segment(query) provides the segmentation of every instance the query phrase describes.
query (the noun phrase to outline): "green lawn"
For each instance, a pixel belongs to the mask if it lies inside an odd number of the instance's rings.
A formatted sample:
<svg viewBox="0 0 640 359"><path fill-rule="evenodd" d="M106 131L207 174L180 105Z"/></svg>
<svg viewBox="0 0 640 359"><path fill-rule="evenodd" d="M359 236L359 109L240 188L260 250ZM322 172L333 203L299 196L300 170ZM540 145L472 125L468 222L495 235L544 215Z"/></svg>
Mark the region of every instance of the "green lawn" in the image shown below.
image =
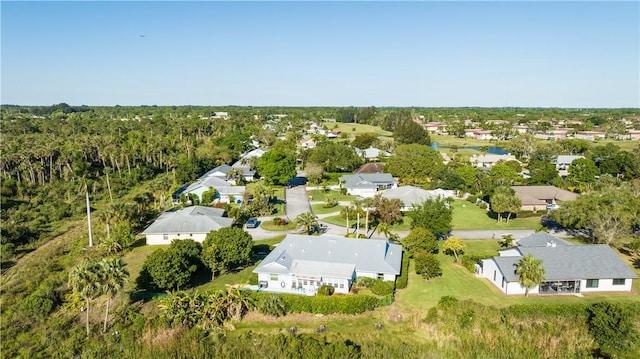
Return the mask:
<svg viewBox="0 0 640 359"><path fill-rule="evenodd" d="M326 208L325 209L324 204L313 204L312 206L311 204L312 212L315 214L325 214L330 213L339 212L342 210L343 206L335 206L330 208Z"/></svg>
<svg viewBox="0 0 640 359"><path fill-rule="evenodd" d="M539 217L521 218L511 219L508 224L506 221L499 223L494 219L488 216L488 212L467 201L461 200L456 200L452 202L453 214L453 218L452 225L454 230L483 230L506 229L537 229L541 226Z"/></svg>
<svg viewBox="0 0 640 359"><path fill-rule="evenodd" d="M412 228L410 227L411 223L411 218L405 216L403 219L403 223L394 225L391 227L392 231L408 231ZM321 220L338 226L346 227L346 220L339 215L334 216L326 217ZM356 220L349 220L349 226L355 229L356 225ZM365 219L361 217L361 227L364 227L365 223Z"/></svg>
<svg viewBox="0 0 640 359"><path fill-rule="evenodd" d="M353 201L357 199L357 196L346 195L342 195L339 191L333 190L323 191L325 190L309 190L308 193L310 197L310 200L315 201L325 201L328 195L333 196L334 199L338 201Z"/></svg>
<svg viewBox="0 0 640 359"><path fill-rule="evenodd" d="M585 294L582 298L570 295L566 296L541 296L533 295L529 297L519 296L508 296L504 294L486 279L477 277L459 264L454 263L453 257L439 253L438 255L443 273L441 277L436 278L426 281L419 276L415 274L412 261L410 268L408 287L397 292L396 304L402 311L414 311L435 306L442 296L450 295L462 300L471 300L483 304L498 307L506 307L514 304L531 303L549 304L554 303L566 303L593 302L605 300L628 301L639 301L638 291L640 284L634 281L634 287L635 293L611 293ZM465 240L467 254L484 254L499 250L498 240ZM636 272L640 272L637 268Z"/></svg>
<svg viewBox="0 0 640 359"><path fill-rule="evenodd" d="M364 124L332 122L323 122L320 126L324 126L331 131L338 131L346 133L350 135L351 139L355 138L356 135L360 134L371 133L380 136L390 137L393 135L392 132L386 131L378 126L373 126Z"/></svg>
<svg viewBox="0 0 640 359"><path fill-rule="evenodd" d="M268 231L286 231L293 230L299 227L296 223L292 221L290 222L286 225L275 225L272 220L265 220L260 224L260 228L261 228Z"/></svg>

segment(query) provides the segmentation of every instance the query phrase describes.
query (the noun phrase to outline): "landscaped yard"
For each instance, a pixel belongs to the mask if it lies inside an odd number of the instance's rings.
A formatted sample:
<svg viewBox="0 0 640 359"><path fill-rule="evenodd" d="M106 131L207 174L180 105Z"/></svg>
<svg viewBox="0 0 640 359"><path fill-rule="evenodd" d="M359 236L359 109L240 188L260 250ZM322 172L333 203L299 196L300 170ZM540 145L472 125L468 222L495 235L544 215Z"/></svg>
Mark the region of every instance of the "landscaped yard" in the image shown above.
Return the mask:
<svg viewBox="0 0 640 359"><path fill-rule="evenodd" d="M311 201L320 201L325 202L327 196L331 196L337 201L353 201L357 199L357 196L346 195L342 195L339 191L333 190L323 191L325 190L309 190L308 193Z"/></svg>
<svg viewBox="0 0 640 359"><path fill-rule="evenodd" d="M274 224L273 220L265 220L260 224L260 228L261 228L268 231L286 231L293 230L299 227L294 221L290 221L288 224L284 225L278 225Z"/></svg>
<svg viewBox="0 0 640 359"><path fill-rule="evenodd" d="M339 212L342 210L343 206L336 206L329 208L328 208L323 207L326 205L322 204L311 204L312 212L317 215L320 214L325 214L330 213Z"/></svg>
<svg viewBox="0 0 640 359"><path fill-rule="evenodd" d="M410 228L411 222L411 218L404 216L403 219L403 223L394 225L391 228L392 231L409 231L411 227ZM326 217L321 220L338 226L346 227L346 220L339 215L334 216ZM356 225L356 220L349 220L349 226L355 229ZM361 228L363 228L365 224L365 217L360 219Z"/></svg>
<svg viewBox="0 0 640 359"><path fill-rule="evenodd" d="M408 287L397 292L395 305L404 311L415 311L421 308L429 308L436 305L442 296L453 296L461 300L472 300L476 302L497 307L506 307L514 304L533 303L547 304L558 303L594 302L604 300L629 301L639 301L638 292L640 285L638 280L634 281L634 293L611 293L587 294L582 298L571 295L544 296L532 295L528 297L520 296L507 296L501 292L485 278L477 277L461 265L454 263L453 258L440 252L437 256L440 262L443 273L441 277L436 278L426 281L414 273L413 261L410 268ZM499 250L498 240L468 240L464 242L467 246L466 254L484 254ZM635 272L640 272L637 268Z"/></svg>
<svg viewBox="0 0 640 359"><path fill-rule="evenodd" d="M452 225L454 230L483 230L506 229L537 229L541 226L540 217L521 218L511 219L508 224L505 219L501 224L487 215L487 211L467 201L461 200L456 200L452 202L453 214L453 220Z"/></svg>

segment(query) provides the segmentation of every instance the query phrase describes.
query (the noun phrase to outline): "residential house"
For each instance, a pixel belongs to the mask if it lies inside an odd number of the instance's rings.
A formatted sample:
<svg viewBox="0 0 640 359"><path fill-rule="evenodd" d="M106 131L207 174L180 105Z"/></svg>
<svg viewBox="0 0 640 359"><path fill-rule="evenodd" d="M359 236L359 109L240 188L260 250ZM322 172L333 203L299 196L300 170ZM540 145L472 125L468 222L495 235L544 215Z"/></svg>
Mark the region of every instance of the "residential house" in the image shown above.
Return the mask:
<svg viewBox="0 0 640 359"><path fill-rule="evenodd" d="M421 204L428 199L447 198L455 198L456 196L454 191L439 189L429 191L412 186L403 186L386 190L381 192L381 196L384 198L393 199L399 199L404 204L401 208L402 211L408 211Z"/></svg>
<svg viewBox="0 0 640 359"><path fill-rule="evenodd" d="M640 140L640 130L627 130L627 134L629 139L632 140Z"/></svg>
<svg viewBox="0 0 640 359"><path fill-rule="evenodd" d="M211 117L211 118L218 119L227 119L230 117L228 113L229 112L214 112Z"/></svg>
<svg viewBox="0 0 640 359"><path fill-rule="evenodd" d="M288 234L284 240L252 271L258 275L258 284L261 291L297 292L311 295L315 294L318 288L323 285L330 285L335 288L335 292L344 294L348 293L353 282L360 277L379 278L388 281L394 281L401 271L402 246L398 244L392 244L385 240L355 239L326 234L319 236L300 235Z"/></svg>
<svg viewBox="0 0 640 359"><path fill-rule="evenodd" d="M520 134L526 134L529 130L528 126L524 125L516 125L512 127L513 132Z"/></svg>
<svg viewBox="0 0 640 359"><path fill-rule="evenodd" d="M380 174L384 172L384 165L383 163L379 163L371 162L373 163L368 163L364 164L357 169L354 173L357 174Z"/></svg>
<svg viewBox="0 0 640 359"><path fill-rule="evenodd" d="M575 135L576 140L577 139L582 139L592 141L598 140L602 140L606 138L606 132L602 131L577 131Z"/></svg>
<svg viewBox="0 0 640 359"><path fill-rule="evenodd" d="M372 197L379 191L397 187L397 183L389 173L381 173L379 174L364 174L344 175L339 178L342 187L346 189L348 194L364 197Z"/></svg>
<svg viewBox="0 0 640 359"><path fill-rule="evenodd" d="M187 196L190 194L195 194L202 202L202 194L206 191L212 188L216 189L216 194L214 198L215 202L228 203L242 203L243 198L246 190L246 186L236 186L232 185L227 181L215 176L211 176L207 177L203 176L193 183L187 186L182 187L172 195L173 202L176 203L180 201L180 196L183 195Z"/></svg>
<svg viewBox="0 0 640 359"><path fill-rule="evenodd" d="M586 157L577 155L576 156L572 155L558 155L555 160L551 161L556 165L556 169L561 170L568 170L568 169L573 161L577 159L583 159Z"/></svg>
<svg viewBox="0 0 640 359"><path fill-rule="evenodd" d="M473 128L471 129L466 129L464 130L465 134L465 137L476 137L476 132L478 131L482 131L482 129L478 128Z"/></svg>
<svg viewBox="0 0 640 359"><path fill-rule="evenodd" d="M190 239L202 243L209 232L230 226L234 223L232 218L223 217L225 211L222 209L200 206L192 206L165 212L146 229L142 232L146 237L146 245L161 245L170 244L173 239Z"/></svg>
<svg viewBox="0 0 640 359"><path fill-rule="evenodd" d="M489 168L499 161L515 161L516 159L514 155L508 154L501 155L497 154L481 154L479 155L475 154L470 157L470 160L469 160L474 167Z"/></svg>
<svg viewBox="0 0 640 359"><path fill-rule="evenodd" d="M316 146L316 144L314 140L310 136L306 136L299 142L298 146L303 148L308 149L315 148Z"/></svg>
<svg viewBox="0 0 640 359"><path fill-rule="evenodd" d="M438 132L443 123L439 122L427 122L427 123L422 126L427 130L427 131L431 133L435 133Z"/></svg>
<svg viewBox="0 0 640 359"><path fill-rule="evenodd" d="M547 205L555 204L559 204L559 202L570 201L577 199L577 194L554 186L512 186L511 188L515 191L515 195L520 199L522 203L521 210L532 211L545 210Z"/></svg>
<svg viewBox="0 0 640 359"><path fill-rule="evenodd" d="M361 156L366 161L377 161L381 159L381 158L388 157L391 155L389 152L378 149L379 148L370 147L366 149L362 150L359 149L354 147L354 149L357 155Z"/></svg>
<svg viewBox="0 0 640 359"><path fill-rule="evenodd" d="M482 265L476 265L476 273L487 279L505 294L525 294L525 288L518 283L519 277L516 273L517 264L523 256L531 254L534 258L541 260L545 271L545 279L537 286L531 289L528 293L537 294L566 294L591 292L624 291L628 292L632 290L632 280L639 277L614 251L608 244L575 245L544 232L538 232L517 242L517 247L499 251L499 256L482 260Z"/></svg>
<svg viewBox="0 0 640 359"><path fill-rule="evenodd" d="M474 132L475 136L475 139L480 140L490 140L494 139L494 137L492 133L492 130L480 130Z"/></svg>

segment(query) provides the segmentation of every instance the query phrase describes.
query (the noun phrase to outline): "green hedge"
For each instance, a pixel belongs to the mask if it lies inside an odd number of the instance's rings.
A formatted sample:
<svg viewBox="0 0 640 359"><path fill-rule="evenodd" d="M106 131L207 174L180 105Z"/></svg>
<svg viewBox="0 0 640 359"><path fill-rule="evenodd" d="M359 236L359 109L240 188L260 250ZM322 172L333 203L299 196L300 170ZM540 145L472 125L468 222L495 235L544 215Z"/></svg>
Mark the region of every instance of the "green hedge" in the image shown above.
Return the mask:
<svg viewBox="0 0 640 359"><path fill-rule="evenodd" d="M401 272L399 277L397 278L396 283L396 288L401 289L402 289L406 288L408 283L409 261L409 255L405 252L403 252L402 262L401 267Z"/></svg>
<svg viewBox="0 0 640 359"><path fill-rule="evenodd" d="M463 266L469 270L470 272L475 273L475 264L481 264L482 260L494 257L498 254L496 253L483 253L485 254L481 254L465 255L461 256L461 261Z"/></svg>
<svg viewBox="0 0 640 359"><path fill-rule="evenodd" d="M390 300L386 297L378 298L368 295L345 295L323 296L308 296L289 294L257 293L252 294L256 299L260 300L260 297L266 295L271 296L276 295L281 297L285 303L287 313L296 313L305 312L315 314L332 314L336 313L349 314L358 314L375 309L377 307L386 303L390 304Z"/></svg>

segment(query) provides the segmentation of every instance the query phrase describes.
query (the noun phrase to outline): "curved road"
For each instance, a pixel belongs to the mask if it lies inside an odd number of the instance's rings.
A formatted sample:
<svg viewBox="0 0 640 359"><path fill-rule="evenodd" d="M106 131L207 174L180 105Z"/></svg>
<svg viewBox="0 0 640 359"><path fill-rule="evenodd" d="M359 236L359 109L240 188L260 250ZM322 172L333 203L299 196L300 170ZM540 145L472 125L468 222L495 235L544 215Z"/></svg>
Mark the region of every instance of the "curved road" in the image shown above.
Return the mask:
<svg viewBox="0 0 640 359"><path fill-rule="evenodd" d="M300 185L285 189L285 195L286 201L285 212L289 221L293 221L300 214L306 212L311 212L311 207L308 194L305 185ZM503 235L512 234L515 239L521 239L536 232L533 230L453 230L450 236L465 239L501 239ZM271 238L281 234L292 233L299 233L299 230L284 231L280 232L264 230L260 227L253 229L245 229L253 236L254 240L258 240ZM335 213L319 215L320 222L327 227L327 233L338 235L345 235L347 231L345 227L323 222L321 218L334 215ZM551 234L561 237L569 237L570 235L563 231L550 231ZM370 238L385 239L382 235L374 232ZM408 231L395 232L402 238L408 234ZM261 217L260 221L268 220L274 217Z"/></svg>

